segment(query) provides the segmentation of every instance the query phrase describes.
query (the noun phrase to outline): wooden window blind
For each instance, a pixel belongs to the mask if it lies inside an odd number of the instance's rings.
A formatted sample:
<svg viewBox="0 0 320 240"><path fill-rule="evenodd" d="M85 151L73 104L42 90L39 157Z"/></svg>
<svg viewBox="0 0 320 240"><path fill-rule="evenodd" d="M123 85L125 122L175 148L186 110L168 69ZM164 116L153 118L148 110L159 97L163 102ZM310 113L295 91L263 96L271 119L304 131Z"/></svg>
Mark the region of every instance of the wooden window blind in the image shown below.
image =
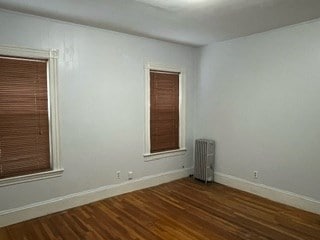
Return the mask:
<svg viewBox="0 0 320 240"><path fill-rule="evenodd" d="M12 58L4 56L0 56L0 178L4 178L9 177L50 170L49 126L48 113L47 78L47 60Z"/></svg>
<svg viewBox="0 0 320 240"><path fill-rule="evenodd" d="M167 72L161 72L153 70L150 70L150 140L151 144L150 149L151 153L166 151L171 150L179 149L179 73Z"/></svg>

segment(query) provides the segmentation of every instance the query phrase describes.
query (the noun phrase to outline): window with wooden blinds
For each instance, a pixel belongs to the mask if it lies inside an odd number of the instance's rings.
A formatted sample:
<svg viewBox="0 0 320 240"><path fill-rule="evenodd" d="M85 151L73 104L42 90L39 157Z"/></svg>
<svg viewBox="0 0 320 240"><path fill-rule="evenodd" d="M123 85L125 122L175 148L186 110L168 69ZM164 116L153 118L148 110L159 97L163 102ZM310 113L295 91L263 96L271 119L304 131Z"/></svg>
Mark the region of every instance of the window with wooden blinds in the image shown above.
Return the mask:
<svg viewBox="0 0 320 240"><path fill-rule="evenodd" d="M179 149L179 73L171 72L162 72L151 70L150 73L150 144L150 152L153 153L172 150Z"/></svg>
<svg viewBox="0 0 320 240"><path fill-rule="evenodd" d="M0 56L0 178L4 178L51 170L50 158L49 135L48 105L47 82L47 60L19 58Z"/></svg>

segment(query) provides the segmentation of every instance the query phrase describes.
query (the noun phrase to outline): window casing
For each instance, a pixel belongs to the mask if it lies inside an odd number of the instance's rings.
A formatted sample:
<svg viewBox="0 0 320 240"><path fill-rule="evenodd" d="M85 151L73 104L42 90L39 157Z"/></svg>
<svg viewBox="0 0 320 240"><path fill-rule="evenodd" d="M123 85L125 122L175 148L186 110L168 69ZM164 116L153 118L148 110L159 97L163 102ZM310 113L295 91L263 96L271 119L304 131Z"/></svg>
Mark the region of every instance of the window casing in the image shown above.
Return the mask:
<svg viewBox="0 0 320 240"><path fill-rule="evenodd" d="M27 138L31 138L30 142L37 141L44 141L38 146L39 152L49 160L49 162L37 161L32 157L39 158L40 154L28 147L22 150L17 158L22 157L25 151L25 156L30 158L30 161L42 165L37 169L32 169L28 172L28 168L21 169L21 172L15 170L11 173L10 172L3 173L0 182L0 186L53 177L60 176L63 171L59 156L59 129L57 95L57 64L58 52L55 50L38 50L14 47L8 47L0 46L0 55L4 59L9 59L13 61L4 60L2 63L7 64L13 71L15 66L21 73L16 80L19 88L24 88L20 94L17 90L14 84L2 84L6 91L3 95L7 94L16 93L17 99L12 98L13 102L16 106L18 111L10 110L10 114L26 114L35 118L36 123L32 123L29 116L25 122L21 122L22 124L31 125L30 131L34 132L34 128L39 134L28 135ZM30 95L30 91L34 91L34 101L38 101L38 104L32 105L32 101L24 101L29 103L24 111L23 104L15 103L17 100L19 103L19 93L23 101L22 95L26 93ZM32 68L36 67L39 73L34 81L30 80L33 75L29 73L27 69L22 67L24 65L28 66ZM7 151L13 155L19 154L19 151L14 151L11 144ZM6 125L2 129L2 141L5 141ZM16 132L24 137L22 128L16 128ZM2 116L6 116L6 108L6 104L2 104L3 107ZM6 161L12 161L11 155L7 154L8 158L2 158ZM3 79L10 77L10 72L8 76L2 75ZM28 86L28 81L35 86ZM6 124L16 124L16 122L10 123L10 121ZM24 78L27 82L21 82ZM40 109L32 110L33 107ZM27 140L24 142L29 144ZM12 134L12 131L7 133ZM41 83L39 85L39 78Z"/></svg>
<svg viewBox="0 0 320 240"><path fill-rule="evenodd" d="M185 78L185 73L184 69L171 67L155 64L147 64L145 67L145 135L145 154L144 152L145 161L153 160L178 155L185 154L186 150L185 145L185 90L184 86ZM158 109L165 106L158 106L156 112L154 112L155 106L152 97L155 89L152 83L153 80L152 73L158 73L158 75L161 79L161 73L166 79L160 84L164 84L167 87L171 88L171 91L178 91L178 94L172 93L168 95L163 95L162 97L174 98L175 95L178 95L178 100L169 100L170 107L172 108L169 115L175 123L174 125L177 129L176 134L172 129L173 125L170 124L169 131L162 131L169 135L169 141L172 141L176 135L175 143L169 144L159 145L154 148L152 141L154 141L154 132L155 130L153 126L154 116L158 119L162 117L167 118L166 114L161 116L162 112ZM176 81L176 83L169 83L170 80ZM176 113L177 117L173 117ZM160 142L166 138L165 136ZM172 76L167 75L172 73Z"/></svg>

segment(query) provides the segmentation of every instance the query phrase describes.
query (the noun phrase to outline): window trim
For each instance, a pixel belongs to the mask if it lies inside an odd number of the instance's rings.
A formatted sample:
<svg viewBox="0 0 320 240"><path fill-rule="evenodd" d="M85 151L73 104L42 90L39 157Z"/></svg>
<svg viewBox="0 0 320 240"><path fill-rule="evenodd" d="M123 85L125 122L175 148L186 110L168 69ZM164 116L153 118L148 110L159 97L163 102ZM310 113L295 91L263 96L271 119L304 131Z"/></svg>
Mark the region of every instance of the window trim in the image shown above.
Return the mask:
<svg viewBox="0 0 320 240"><path fill-rule="evenodd" d="M186 74L184 68L168 66L160 64L147 63L144 68L145 70L145 134L144 155L144 161L150 161L173 156L181 155L185 154L187 150L185 146L185 104L186 100L185 89L185 84ZM171 72L179 72L179 133L179 149L167 151L152 153L150 151L151 146L150 137L150 70L155 70Z"/></svg>
<svg viewBox="0 0 320 240"><path fill-rule="evenodd" d="M60 140L59 127L58 104L57 94L58 88L58 76L57 72L58 64L58 50L54 49L44 50L25 48L8 46L0 46L0 55L3 55L12 57L44 59L48 61L47 66L48 72L47 70L48 106L49 132L50 162L52 170L48 171L31 174L24 175L0 179L0 187L15 184L49 178L54 177L61 176L64 169L62 167L60 156Z"/></svg>

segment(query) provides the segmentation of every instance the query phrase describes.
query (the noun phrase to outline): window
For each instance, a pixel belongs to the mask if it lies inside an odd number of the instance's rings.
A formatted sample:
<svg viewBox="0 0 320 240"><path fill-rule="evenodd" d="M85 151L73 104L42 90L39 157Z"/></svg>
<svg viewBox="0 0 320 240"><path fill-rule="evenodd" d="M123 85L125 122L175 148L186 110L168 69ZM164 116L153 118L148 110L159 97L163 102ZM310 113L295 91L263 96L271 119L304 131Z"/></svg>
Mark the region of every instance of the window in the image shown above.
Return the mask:
<svg viewBox="0 0 320 240"><path fill-rule="evenodd" d="M150 74L150 137L151 153L173 150L179 149L179 77L180 73L174 72L160 72L156 70L151 70Z"/></svg>
<svg viewBox="0 0 320 240"><path fill-rule="evenodd" d="M184 97L183 88L184 72L179 69L149 65L146 68L146 139L145 154L146 160L150 160L185 153L184 126Z"/></svg>
<svg viewBox="0 0 320 240"><path fill-rule="evenodd" d="M56 97L56 51L44 51L6 47L0 47L0 185L4 185L31 180L56 176L61 174L62 170L60 165L58 150L58 125Z"/></svg>

